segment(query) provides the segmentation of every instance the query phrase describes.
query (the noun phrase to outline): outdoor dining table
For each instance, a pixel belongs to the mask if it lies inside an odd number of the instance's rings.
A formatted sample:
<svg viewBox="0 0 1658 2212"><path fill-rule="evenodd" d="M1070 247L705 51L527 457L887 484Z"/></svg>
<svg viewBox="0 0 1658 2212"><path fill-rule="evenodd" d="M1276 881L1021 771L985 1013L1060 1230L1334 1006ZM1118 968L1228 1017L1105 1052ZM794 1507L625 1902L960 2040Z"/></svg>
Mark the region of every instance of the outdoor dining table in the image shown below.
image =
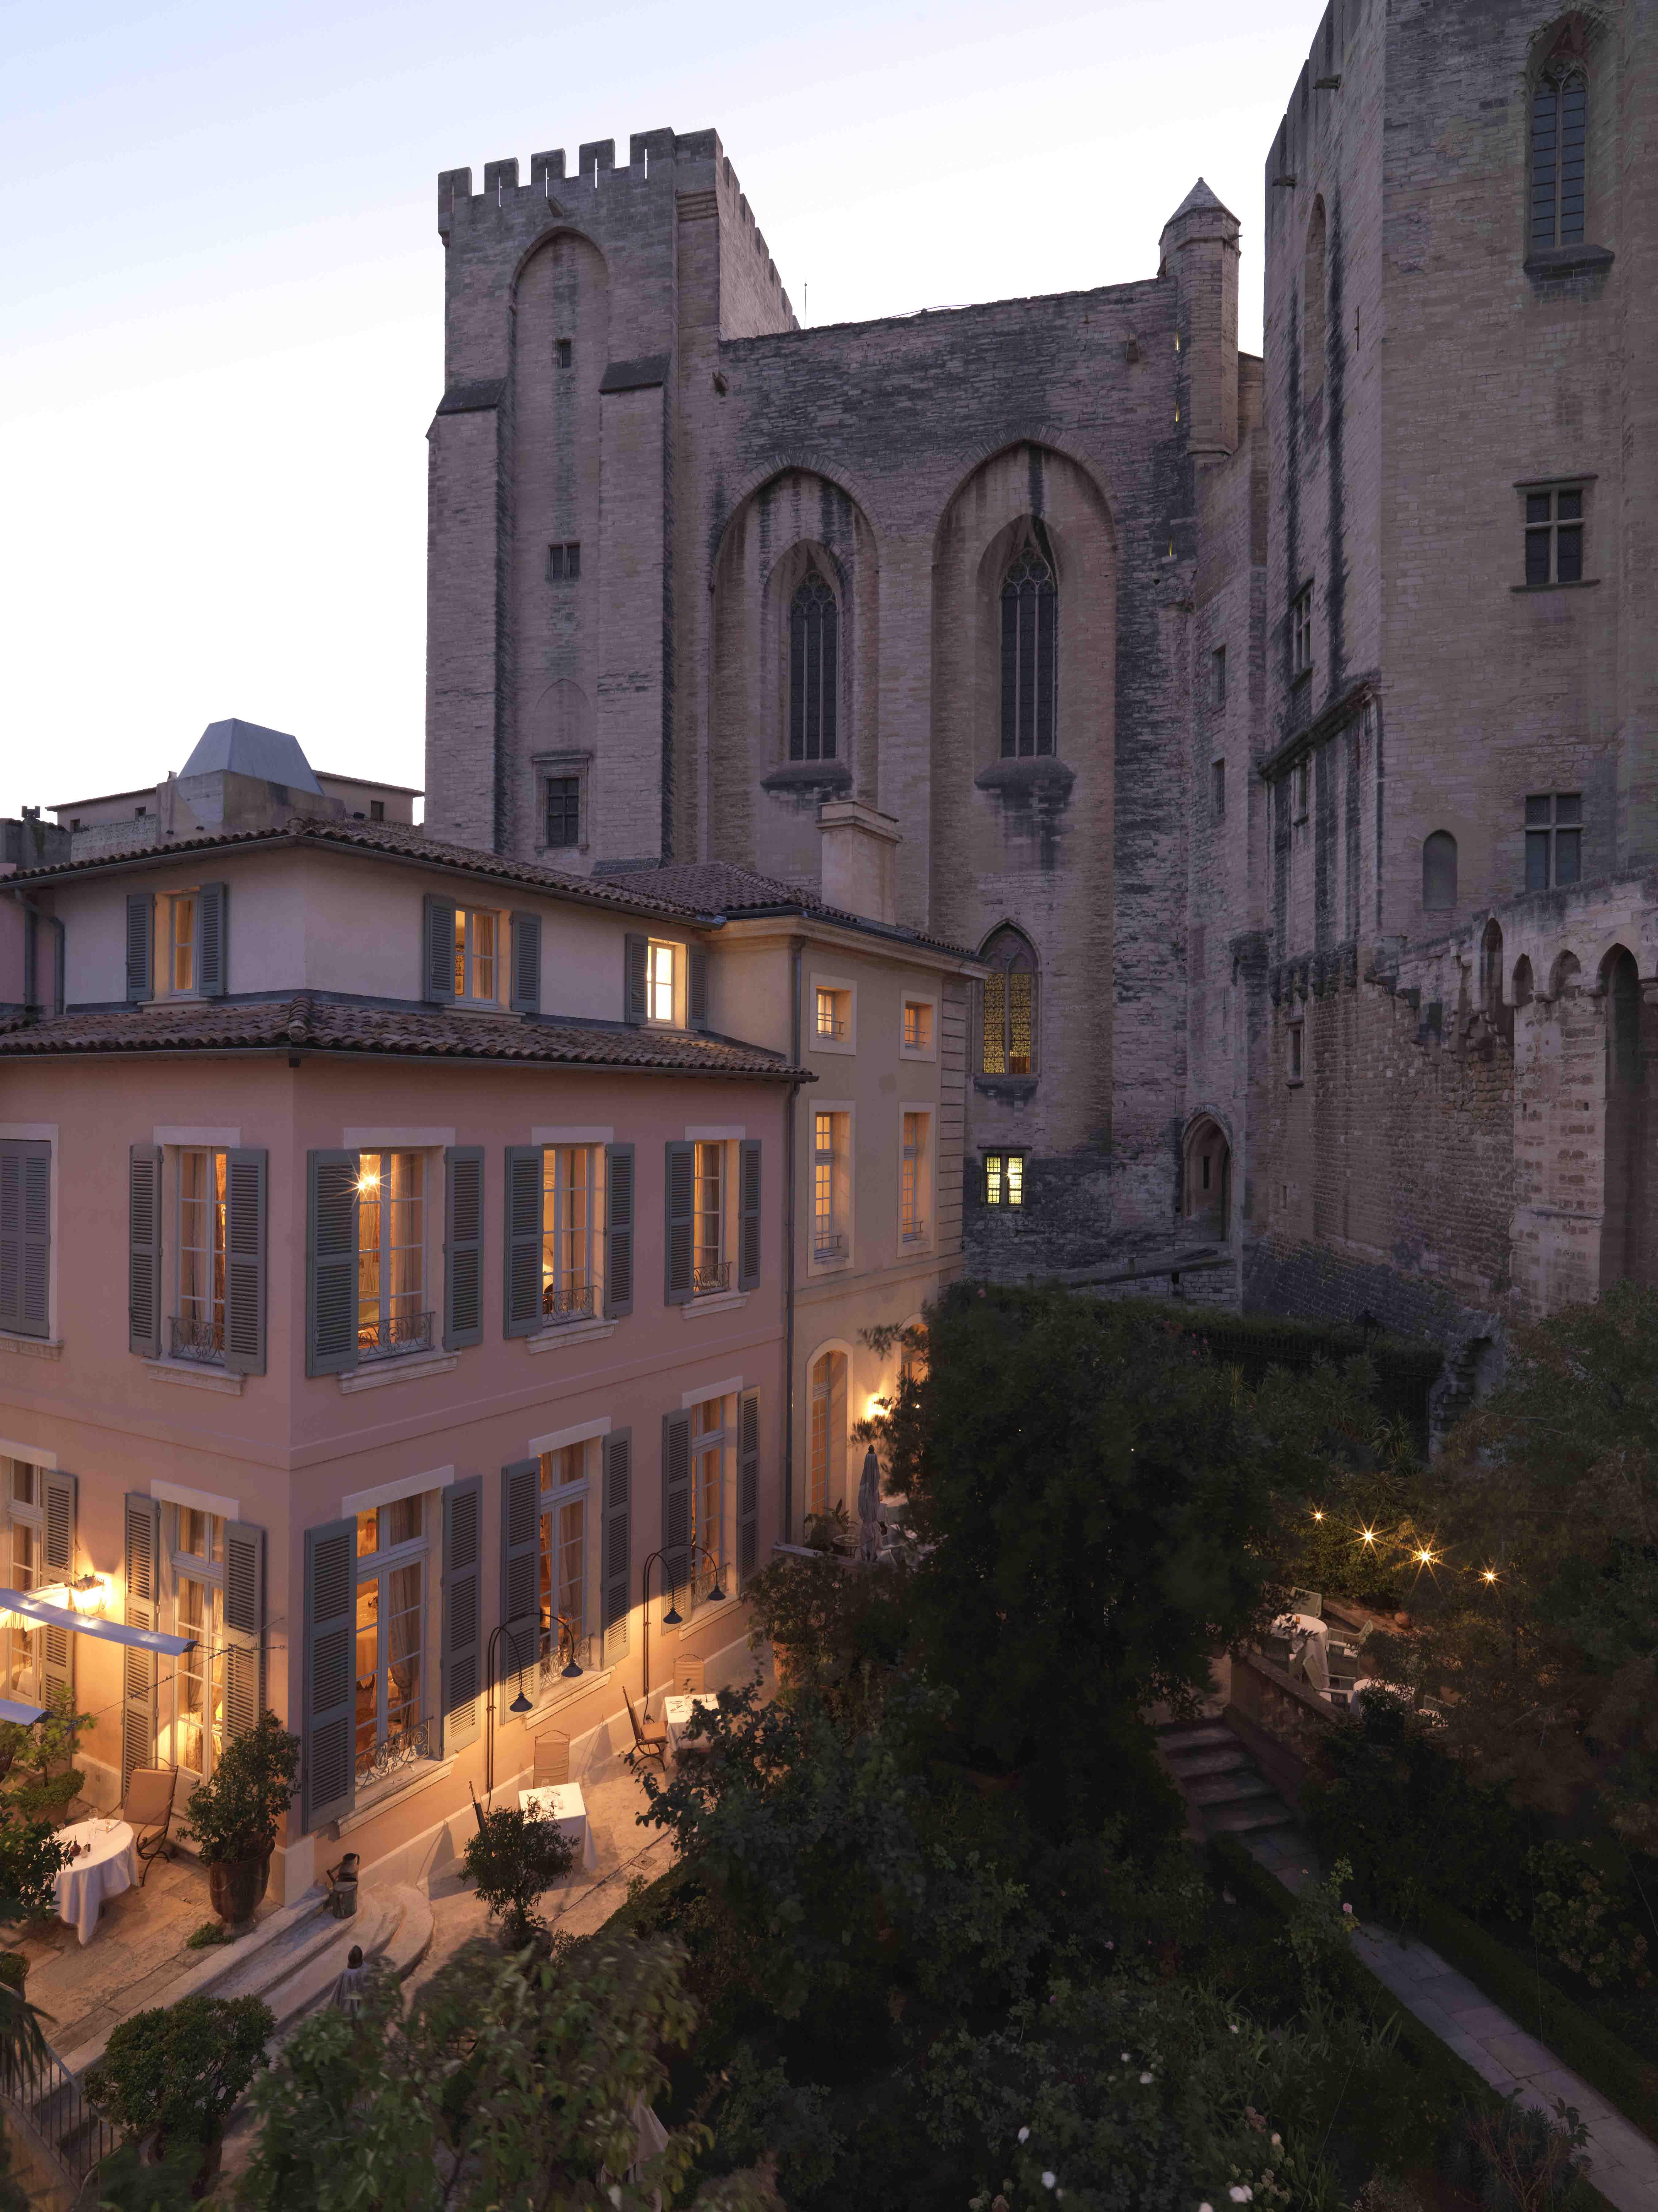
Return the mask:
<svg viewBox="0 0 1658 2212"><path fill-rule="evenodd" d="M134 1829L127 1821L94 1817L58 1830L56 1839L67 1845L84 1847L53 1879L55 1911L62 1922L76 1927L80 1945L88 1945L95 1931L103 1902L138 1884Z"/></svg>
<svg viewBox="0 0 1658 2212"><path fill-rule="evenodd" d="M1328 1692L1330 1680L1328 1664L1329 1631L1327 1624L1317 1615L1293 1613L1279 1616L1273 1623L1274 1632L1291 1640L1292 1663L1301 1662L1309 1687L1321 1695Z"/></svg>
<svg viewBox="0 0 1658 2212"><path fill-rule="evenodd" d="M551 1821L576 1844L580 1863L584 1871L594 1872L598 1856L580 1784L562 1784L519 1791L519 1809Z"/></svg>
<svg viewBox="0 0 1658 2212"><path fill-rule="evenodd" d="M718 1710L718 1696L714 1692L671 1695L665 1699L663 1711L670 1741L677 1758L679 1754L681 1736L687 1730L694 1710L699 1706L712 1711ZM697 1748L705 1748L708 1739L703 1738Z"/></svg>

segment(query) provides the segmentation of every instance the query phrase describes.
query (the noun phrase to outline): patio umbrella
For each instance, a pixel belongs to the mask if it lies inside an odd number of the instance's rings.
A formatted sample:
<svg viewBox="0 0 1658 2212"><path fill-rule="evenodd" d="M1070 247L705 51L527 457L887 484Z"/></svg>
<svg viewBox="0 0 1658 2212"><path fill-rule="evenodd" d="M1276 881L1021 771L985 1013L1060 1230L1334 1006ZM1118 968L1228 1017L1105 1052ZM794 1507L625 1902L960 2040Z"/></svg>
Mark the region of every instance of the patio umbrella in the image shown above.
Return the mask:
<svg viewBox="0 0 1658 2212"><path fill-rule="evenodd" d="M859 1485L858 1508L860 1527L860 1535L858 1556L861 1560L872 1561L878 1558L879 1550L878 1512L880 1477L878 1462L874 1448L872 1444L867 1449Z"/></svg>

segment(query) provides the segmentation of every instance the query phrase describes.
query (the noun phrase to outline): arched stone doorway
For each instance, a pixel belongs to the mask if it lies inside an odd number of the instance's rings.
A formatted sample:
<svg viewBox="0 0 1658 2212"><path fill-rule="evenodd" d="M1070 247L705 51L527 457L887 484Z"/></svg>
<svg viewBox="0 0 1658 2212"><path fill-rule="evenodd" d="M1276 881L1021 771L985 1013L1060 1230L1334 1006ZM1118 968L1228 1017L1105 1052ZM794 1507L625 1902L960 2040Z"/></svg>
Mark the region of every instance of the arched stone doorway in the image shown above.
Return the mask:
<svg viewBox="0 0 1658 2212"><path fill-rule="evenodd" d="M1185 1139L1182 1216L1187 1233L1207 1240L1224 1243L1230 1234L1231 1169L1230 1141L1214 1117L1203 1115L1190 1127Z"/></svg>

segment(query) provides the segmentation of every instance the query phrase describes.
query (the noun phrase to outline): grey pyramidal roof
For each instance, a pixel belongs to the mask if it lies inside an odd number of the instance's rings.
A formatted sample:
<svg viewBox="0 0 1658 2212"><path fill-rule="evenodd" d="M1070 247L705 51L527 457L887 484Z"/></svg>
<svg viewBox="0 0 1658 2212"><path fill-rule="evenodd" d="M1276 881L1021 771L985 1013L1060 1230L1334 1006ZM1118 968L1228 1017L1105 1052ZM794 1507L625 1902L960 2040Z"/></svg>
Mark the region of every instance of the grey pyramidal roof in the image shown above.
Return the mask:
<svg viewBox="0 0 1658 2212"><path fill-rule="evenodd" d="M227 770L319 796L322 790L296 737L234 717L209 724L179 773L181 778Z"/></svg>
<svg viewBox="0 0 1658 2212"><path fill-rule="evenodd" d="M1199 211L1217 210L1229 215L1232 212L1217 197L1200 175L1193 186L1169 221L1175 221L1186 214Z"/></svg>

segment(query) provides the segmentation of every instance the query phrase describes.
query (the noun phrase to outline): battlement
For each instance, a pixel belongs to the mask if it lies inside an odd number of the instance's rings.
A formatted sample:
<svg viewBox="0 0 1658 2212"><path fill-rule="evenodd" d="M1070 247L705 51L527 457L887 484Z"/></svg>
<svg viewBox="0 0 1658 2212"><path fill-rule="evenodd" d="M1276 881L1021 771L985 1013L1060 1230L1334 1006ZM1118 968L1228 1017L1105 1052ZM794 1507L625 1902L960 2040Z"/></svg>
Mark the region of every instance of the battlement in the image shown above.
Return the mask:
<svg viewBox="0 0 1658 2212"><path fill-rule="evenodd" d="M1333 127L1329 103L1340 100L1345 75L1360 29L1377 0L1329 0L1266 160L1266 178L1269 225L1278 198L1286 191L1292 194L1311 161L1316 132Z"/></svg>

